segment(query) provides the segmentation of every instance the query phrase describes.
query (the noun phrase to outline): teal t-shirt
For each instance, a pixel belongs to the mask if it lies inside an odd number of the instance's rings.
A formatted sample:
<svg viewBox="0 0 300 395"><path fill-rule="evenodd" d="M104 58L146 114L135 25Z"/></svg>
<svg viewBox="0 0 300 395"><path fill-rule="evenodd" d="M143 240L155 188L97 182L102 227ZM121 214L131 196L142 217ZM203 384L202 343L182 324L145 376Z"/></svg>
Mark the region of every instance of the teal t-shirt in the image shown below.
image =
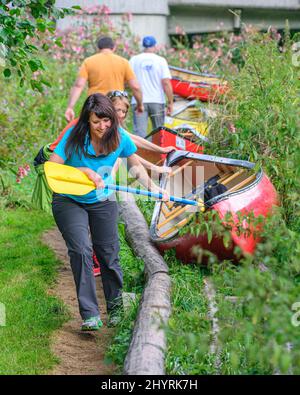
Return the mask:
<svg viewBox="0 0 300 395"><path fill-rule="evenodd" d="M112 169L117 159L120 158L128 157L135 153L137 149L135 145L126 131L120 127L118 129L120 136L120 144L116 150L108 155L102 155L96 156L95 151L89 137L86 138L87 152L92 157L85 156L82 152L81 156L75 153L74 152L68 160L66 156L65 151L66 143L74 126L66 132L54 151L58 155L64 160L66 165L77 167L87 167L98 173L102 178L105 184L112 184L113 180L111 174ZM65 195L81 203L91 204L100 201L105 200L114 192L106 189L98 189L92 191L85 195L80 196L70 195Z"/></svg>

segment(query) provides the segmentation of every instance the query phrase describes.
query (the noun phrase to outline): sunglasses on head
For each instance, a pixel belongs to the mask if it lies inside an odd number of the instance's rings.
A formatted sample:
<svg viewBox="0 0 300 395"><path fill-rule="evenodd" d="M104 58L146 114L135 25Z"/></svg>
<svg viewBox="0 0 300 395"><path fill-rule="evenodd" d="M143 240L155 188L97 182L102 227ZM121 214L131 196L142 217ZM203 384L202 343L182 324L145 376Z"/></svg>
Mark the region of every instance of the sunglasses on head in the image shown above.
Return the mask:
<svg viewBox="0 0 300 395"><path fill-rule="evenodd" d="M128 98L128 93L126 91L122 91L116 90L115 91L111 91L107 93L107 95L109 98L118 97L123 97Z"/></svg>

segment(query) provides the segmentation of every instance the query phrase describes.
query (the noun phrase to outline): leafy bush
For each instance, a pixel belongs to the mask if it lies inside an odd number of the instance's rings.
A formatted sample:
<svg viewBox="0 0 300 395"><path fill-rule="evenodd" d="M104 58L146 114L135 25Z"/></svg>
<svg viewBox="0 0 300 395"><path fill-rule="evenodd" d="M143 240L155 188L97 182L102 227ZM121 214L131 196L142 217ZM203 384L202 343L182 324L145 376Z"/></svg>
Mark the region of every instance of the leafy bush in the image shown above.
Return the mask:
<svg viewBox="0 0 300 395"><path fill-rule="evenodd" d="M44 70L44 66L38 54L41 49L47 50L48 46L39 44L43 33L49 35L54 43L59 43L59 39L52 36L55 30L55 23L54 19L62 18L67 15L72 15L78 7L66 8L57 8L54 1L45 1L41 0L29 1L20 0L15 2L3 1L0 4L0 27L1 31L0 42L0 66L4 65L3 76L8 78L13 75L19 79L21 85L24 85L25 79L29 79L32 89L37 89L41 91L43 85L50 85L43 77L35 78L31 78L33 73L40 70ZM34 46L33 37L38 44Z"/></svg>
<svg viewBox="0 0 300 395"><path fill-rule="evenodd" d="M283 213L288 225L295 229L299 229L299 219L295 215L299 209L299 200L297 196L297 192L299 185L299 178L295 176L299 170L299 92L300 84L297 69L292 63L291 43L287 41L284 51L280 52L276 43L267 35L254 35L242 54L246 64L237 76L230 80L231 96L216 122L216 126L211 128L211 139L214 145L207 147L207 152L216 152L221 155L253 161L263 167L274 183L279 193L283 207Z"/></svg>
<svg viewBox="0 0 300 395"><path fill-rule="evenodd" d="M216 155L253 161L264 169L270 177L279 194L281 205L265 223L262 240L253 256L242 259L239 266L234 266L228 261L214 263L211 267L211 279L215 287L218 310L217 316L219 327L218 341L219 353L219 366L215 364L218 355L208 352L208 348L212 341L212 336L208 336L207 329L200 325L187 335L178 330L169 334L169 359L175 348L177 361L181 361L175 371L172 365L169 372L180 371L184 373L190 372L191 366L198 366L197 373L244 374L261 374L290 373L299 374L299 339L297 327L292 323L293 304L299 300L300 247L299 230L299 88L298 70L292 63L291 43L287 34L284 47L280 49L269 34L255 34L242 49L242 56L245 62L244 67L230 80L231 92L226 105L220 107L218 117L211 126L210 136L213 143L205 148L206 152ZM188 322L198 322L198 311L189 312L189 321L186 321L184 311L180 315L180 326L185 328ZM206 216L206 227L217 228L214 217ZM204 291L200 290L199 294L192 296L203 305ZM188 344L191 337L198 348L198 352L194 354L194 347ZM193 231L197 233L197 224L193 224Z"/></svg>

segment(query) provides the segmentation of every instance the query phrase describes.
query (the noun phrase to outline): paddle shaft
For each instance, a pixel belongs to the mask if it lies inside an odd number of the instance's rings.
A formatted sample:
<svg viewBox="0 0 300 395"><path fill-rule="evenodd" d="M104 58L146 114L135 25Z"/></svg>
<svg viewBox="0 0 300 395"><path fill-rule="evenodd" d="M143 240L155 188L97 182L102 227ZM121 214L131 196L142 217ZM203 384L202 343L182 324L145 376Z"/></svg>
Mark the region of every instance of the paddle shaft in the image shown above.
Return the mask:
<svg viewBox="0 0 300 395"><path fill-rule="evenodd" d="M84 195L90 192L96 188L94 182L90 180L86 174L79 169L66 165L55 163L56 162L46 161L44 167L46 177L49 185L52 190L57 193L62 193L78 195ZM147 196L159 199L163 199L163 193L154 193L149 191L141 190L125 186L109 184L103 188L110 190L119 191ZM187 205L199 206L203 207L204 206L202 201L191 200L172 196L169 196L171 201Z"/></svg>
<svg viewBox="0 0 300 395"><path fill-rule="evenodd" d="M109 184L105 186L106 189L125 192L127 193L131 193L139 195L142 195L155 198L162 199L163 197L162 193L154 193L149 191L141 190L129 187L122 186L118 185ZM169 198L170 201L177 202L183 204L196 206L200 206L198 202L194 200L185 199L177 197L171 196Z"/></svg>

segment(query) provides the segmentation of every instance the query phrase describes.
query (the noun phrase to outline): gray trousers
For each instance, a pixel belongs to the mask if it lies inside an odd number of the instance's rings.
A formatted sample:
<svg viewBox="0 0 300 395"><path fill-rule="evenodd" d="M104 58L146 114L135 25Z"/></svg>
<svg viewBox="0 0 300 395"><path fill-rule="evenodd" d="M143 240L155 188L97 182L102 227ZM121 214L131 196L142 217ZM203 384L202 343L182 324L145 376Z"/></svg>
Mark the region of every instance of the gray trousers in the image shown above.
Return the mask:
<svg viewBox="0 0 300 395"><path fill-rule="evenodd" d="M136 105L132 105L133 113L133 117L134 133L139 136L145 138L148 133L147 132L148 121L148 117L150 117L153 129L157 128L164 125L165 117L165 105L157 103L144 103L144 113L139 113L135 111Z"/></svg>
<svg viewBox="0 0 300 395"><path fill-rule="evenodd" d="M123 276L121 268L119 264L119 247L117 222L118 214L118 207L116 201L105 201L92 204L85 204L79 203L67 197L53 193L52 211L57 225L66 243L67 247L76 288L80 314L83 319L87 319L94 316L100 315L97 301L95 279L93 272L93 248L101 267L101 274L108 312L113 311L117 307L121 307L121 291L123 283Z"/></svg>

